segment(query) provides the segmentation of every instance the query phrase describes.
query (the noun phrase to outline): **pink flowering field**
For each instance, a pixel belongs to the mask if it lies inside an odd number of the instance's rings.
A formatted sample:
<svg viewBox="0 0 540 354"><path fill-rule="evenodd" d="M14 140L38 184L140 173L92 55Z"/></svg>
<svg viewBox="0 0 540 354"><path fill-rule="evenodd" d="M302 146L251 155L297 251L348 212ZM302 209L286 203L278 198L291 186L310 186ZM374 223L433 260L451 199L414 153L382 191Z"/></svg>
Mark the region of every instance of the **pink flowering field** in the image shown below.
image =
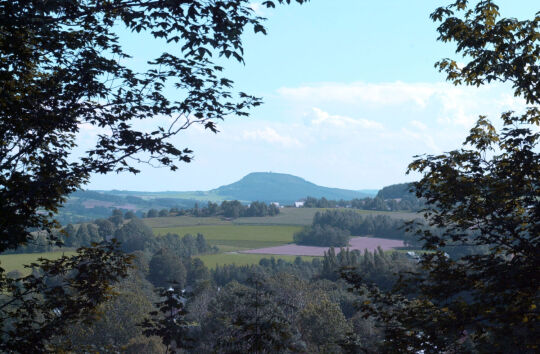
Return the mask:
<svg viewBox="0 0 540 354"><path fill-rule="evenodd" d="M309 256L323 256L324 252L328 251L329 247L305 246L293 244L284 245L240 251L239 253L260 254L290 255ZM366 249L371 252L375 250L380 246L384 250L390 250L396 248L405 246L403 241L390 239L367 237L351 237L348 248L351 250L358 250L363 251ZM340 251L337 247L336 249L336 254Z"/></svg>

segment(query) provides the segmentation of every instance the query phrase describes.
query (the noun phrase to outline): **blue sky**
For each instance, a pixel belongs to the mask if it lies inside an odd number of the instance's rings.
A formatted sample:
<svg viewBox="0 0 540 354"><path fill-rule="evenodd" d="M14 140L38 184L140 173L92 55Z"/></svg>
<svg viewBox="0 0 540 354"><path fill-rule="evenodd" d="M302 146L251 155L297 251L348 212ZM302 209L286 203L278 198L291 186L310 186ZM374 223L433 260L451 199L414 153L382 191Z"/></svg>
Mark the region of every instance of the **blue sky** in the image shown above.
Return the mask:
<svg viewBox="0 0 540 354"><path fill-rule="evenodd" d="M252 111L249 118L232 118L219 124L220 133L216 135L195 127L172 139L178 147L189 147L195 151L193 163L183 164L177 172L141 166L142 171L139 175L119 174L93 176L87 189L166 190L206 190L236 181L249 172L264 171L291 173L321 185L352 189L373 189L418 178L404 173L415 154L435 154L458 148L479 114L486 114L495 121L501 111L523 109L524 102L514 97L511 88L500 84L479 88L457 87L445 82L443 74L437 72L432 64L444 57L455 57L453 45L437 42L436 24L430 22L429 15L434 8L450 2L418 0L413 1L391 0L380 2L357 0L313 0L305 5L282 6L274 10L263 9L255 0L251 6L262 16L267 17L268 36L245 34L245 65L230 63L226 65L228 77L234 80L236 89L263 97L265 104ZM140 65L163 50L163 43L123 33L122 39L127 49L134 57L133 65ZM539 9L535 1L507 1L497 1L504 17L530 18ZM82 128L79 140L81 148L92 141L95 131Z"/></svg>

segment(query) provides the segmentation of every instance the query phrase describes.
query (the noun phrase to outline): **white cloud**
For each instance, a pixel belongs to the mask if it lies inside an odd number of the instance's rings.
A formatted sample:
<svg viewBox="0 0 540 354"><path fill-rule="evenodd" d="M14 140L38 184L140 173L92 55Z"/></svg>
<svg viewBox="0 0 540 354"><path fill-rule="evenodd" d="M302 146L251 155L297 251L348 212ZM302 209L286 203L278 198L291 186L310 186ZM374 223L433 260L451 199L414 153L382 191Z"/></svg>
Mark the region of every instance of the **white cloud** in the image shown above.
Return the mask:
<svg viewBox="0 0 540 354"><path fill-rule="evenodd" d="M357 82L349 84L330 83L292 88L285 87L278 89L278 93L286 98L294 100L306 100L329 101L349 103L354 102L362 102L374 104L392 105L410 102L421 107L425 106L428 99L438 88L439 84L435 84L415 83L411 84L397 81L393 83L369 83Z"/></svg>
<svg viewBox="0 0 540 354"><path fill-rule="evenodd" d="M417 114L429 116L430 121L435 121L443 125L449 125L468 128L474 123L480 114L498 115L503 110L521 110L524 106L524 100L514 97L505 85L500 84L488 85L480 87L457 87L447 82L435 83L406 83L398 81L387 83L366 83L362 82L346 83L323 83L293 87L282 87L276 91L281 98L298 107L321 107L325 112L339 106L341 110L348 107L353 113L347 116L370 116L369 120L377 122L389 121L393 124L398 123L402 117L409 116L413 111ZM413 119L417 122L422 123L422 119ZM391 110L395 116L390 117ZM416 123L416 129L420 126Z"/></svg>
<svg viewBox="0 0 540 354"><path fill-rule="evenodd" d="M314 107L312 110L315 118L310 122L315 125L328 124L344 128L358 127L366 129L382 129L383 127L382 123L361 118L357 119L345 116L337 115L332 115L318 108Z"/></svg>
<svg viewBox="0 0 540 354"><path fill-rule="evenodd" d="M94 147L97 141L99 135L106 135L111 133L108 129L104 128L86 122L78 124L79 131L77 135L77 145L79 146L81 151L85 151Z"/></svg>
<svg viewBox="0 0 540 354"><path fill-rule="evenodd" d="M303 145L296 139L289 136L284 135L280 134L274 129L267 126L264 128L250 131L244 130L242 135L244 140L260 141L264 141L269 143L282 145L284 147L299 147Z"/></svg>

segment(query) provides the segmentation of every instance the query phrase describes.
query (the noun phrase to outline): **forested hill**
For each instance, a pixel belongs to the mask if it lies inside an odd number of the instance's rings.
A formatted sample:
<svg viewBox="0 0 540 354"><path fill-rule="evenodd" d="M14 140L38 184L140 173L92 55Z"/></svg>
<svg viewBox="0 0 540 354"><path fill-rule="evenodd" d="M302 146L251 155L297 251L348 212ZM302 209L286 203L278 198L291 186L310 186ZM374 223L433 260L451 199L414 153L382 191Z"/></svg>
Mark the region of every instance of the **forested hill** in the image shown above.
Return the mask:
<svg viewBox="0 0 540 354"><path fill-rule="evenodd" d="M249 201L257 200L269 202L291 203L295 201L309 196L317 198L324 197L328 199L338 200L342 199L347 200L368 197L369 194L357 191L335 188L322 187L296 176L288 174L264 172L255 172L247 175L237 182L214 189L210 192L224 197L230 199Z"/></svg>
<svg viewBox="0 0 540 354"><path fill-rule="evenodd" d="M377 197L385 200L390 199L414 199L416 198L415 194L410 192L412 185L411 183L402 183L400 184L396 184L384 187L377 193Z"/></svg>

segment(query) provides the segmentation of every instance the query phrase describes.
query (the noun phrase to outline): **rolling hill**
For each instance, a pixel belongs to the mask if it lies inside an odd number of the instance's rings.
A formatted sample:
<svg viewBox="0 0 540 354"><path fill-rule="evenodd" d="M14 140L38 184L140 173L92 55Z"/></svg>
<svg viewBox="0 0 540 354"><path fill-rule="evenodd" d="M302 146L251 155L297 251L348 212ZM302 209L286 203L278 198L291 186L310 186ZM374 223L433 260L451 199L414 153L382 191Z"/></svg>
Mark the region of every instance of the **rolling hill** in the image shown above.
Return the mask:
<svg viewBox="0 0 540 354"><path fill-rule="evenodd" d="M240 180L231 184L209 191L210 194L214 194L226 199L235 199L245 201L257 201L276 202L288 204L307 196L337 200L342 199L348 200L356 198L363 198L371 195L370 194L358 191L325 187L314 184L299 177L288 174L265 172L255 172L247 175Z"/></svg>

